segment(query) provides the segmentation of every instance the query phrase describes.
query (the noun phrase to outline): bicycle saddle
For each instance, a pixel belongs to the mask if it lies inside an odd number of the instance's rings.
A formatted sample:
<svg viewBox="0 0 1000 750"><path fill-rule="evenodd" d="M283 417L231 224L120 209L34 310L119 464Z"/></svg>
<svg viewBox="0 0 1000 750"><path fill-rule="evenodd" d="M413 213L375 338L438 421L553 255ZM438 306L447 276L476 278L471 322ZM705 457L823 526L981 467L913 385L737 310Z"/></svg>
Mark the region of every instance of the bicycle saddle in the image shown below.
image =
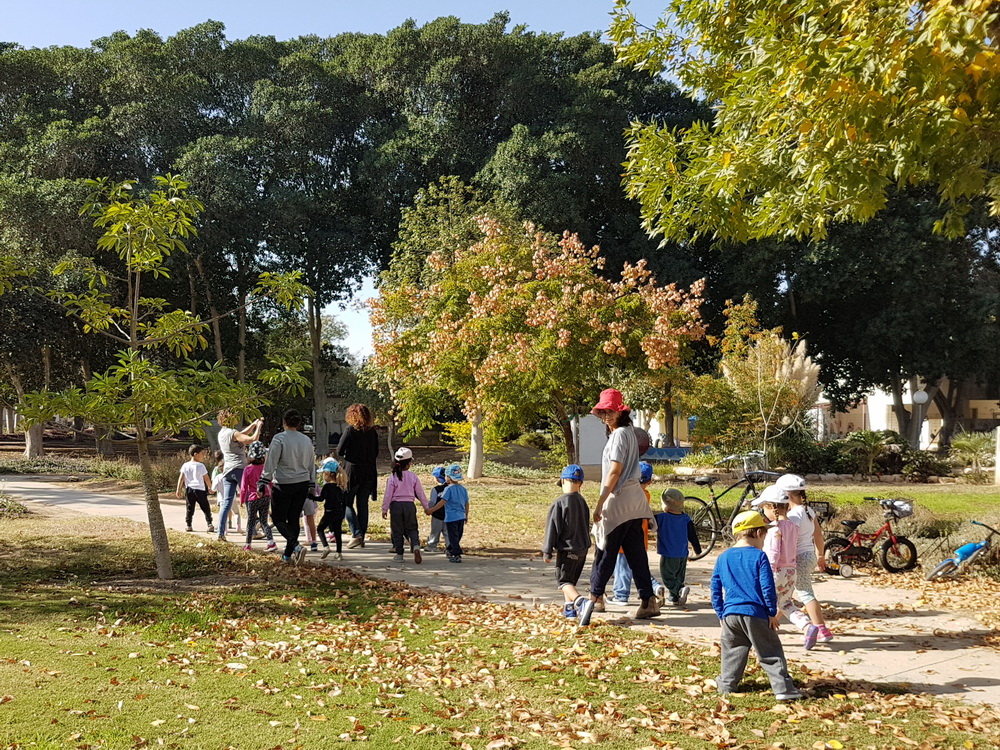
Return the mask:
<svg viewBox="0 0 1000 750"><path fill-rule="evenodd" d="M852 530L856 529L866 522L863 520L842 520L841 524L848 528Z"/></svg>
<svg viewBox="0 0 1000 750"><path fill-rule="evenodd" d="M694 479L694 483L698 485L704 485L711 486L717 481L717 477L713 476L701 476Z"/></svg>

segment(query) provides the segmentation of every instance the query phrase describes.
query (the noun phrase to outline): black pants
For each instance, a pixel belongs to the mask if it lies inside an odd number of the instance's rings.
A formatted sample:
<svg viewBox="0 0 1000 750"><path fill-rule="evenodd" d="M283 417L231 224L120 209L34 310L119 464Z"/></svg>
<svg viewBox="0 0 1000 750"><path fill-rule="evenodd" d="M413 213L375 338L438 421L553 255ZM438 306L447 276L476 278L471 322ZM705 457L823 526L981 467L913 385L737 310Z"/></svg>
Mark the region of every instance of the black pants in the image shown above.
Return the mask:
<svg viewBox="0 0 1000 750"><path fill-rule="evenodd" d="M273 536L267 519L270 503L270 499L266 496L259 497L248 504L248 514L246 544L250 546L254 537L257 524L259 523L268 542L273 542Z"/></svg>
<svg viewBox="0 0 1000 750"><path fill-rule="evenodd" d="M345 516L345 507L342 505L335 505L331 502L326 504L324 513L317 528L317 535L324 548L329 546L326 536L326 531L332 531L335 537L336 549L338 553L342 552L342 526Z"/></svg>
<svg viewBox="0 0 1000 750"><path fill-rule="evenodd" d="M645 538L643 528L643 519L632 519L621 524L606 534L604 549L597 548L591 574L590 593L597 599L605 594L606 586L613 574L618 555L618 550L622 549L633 575L640 599L644 602L653 596L653 587L645 544Z"/></svg>
<svg viewBox="0 0 1000 750"><path fill-rule="evenodd" d="M291 555L297 545L300 531L300 518L309 488L309 481L296 483L280 484L275 483L272 487L271 508L271 516L275 526L286 541L285 549L283 554L287 557Z"/></svg>
<svg viewBox="0 0 1000 750"><path fill-rule="evenodd" d="M419 533L415 503L411 501L392 501L389 510L392 551L397 554L404 554L404 541L409 540L411 550L419 547Z"/></svg>
<svg viewBox="0 0 1000 750"><path fill-rule="evenodd" d="M206 490L201 490L190 488L186 488L186 527L191 527L196 504L200 507L206 518L207 524L210 528L213 524L211 508L209 504Z"/></svg>
<svg viewBox="0 0 1000 750"><path fill-rule="evenodd" d="M352 536L363 538L367 535L369 523L369 503L375 500L377 492L377 476L373 471L363 476L359 476L363 470L352 466L352 475L346 500L346 516Z"/></svg>
<svg viewBox="0 0 1000 750"><path fill-rule="evenodd" d="M462 519L454 521L445 521L445 528L447 543L446 551L449 557L461 557L463 553L461 545L461 541L464 534L466 519Z"/></svg>

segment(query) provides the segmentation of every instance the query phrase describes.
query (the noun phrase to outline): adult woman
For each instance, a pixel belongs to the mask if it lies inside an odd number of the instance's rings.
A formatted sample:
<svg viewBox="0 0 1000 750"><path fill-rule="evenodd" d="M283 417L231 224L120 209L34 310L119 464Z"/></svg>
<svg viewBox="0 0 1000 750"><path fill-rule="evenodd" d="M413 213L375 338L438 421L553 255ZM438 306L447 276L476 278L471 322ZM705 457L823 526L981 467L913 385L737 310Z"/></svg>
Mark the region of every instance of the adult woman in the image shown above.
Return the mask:
<svg viewBox="0 0 1000 750"><path fill-rule="evenodd" d="M258 493L263 493L265 485L271 483L271 516L275 526L286 541L283 560L287 562L301 563L307 548L298 544L300 529L300 518L305 500L315 485L314 447L312 441L300 431L303 421L301 415L295 410L287 410L283 416L284 431L275 436L271 441L258 488Z"/></svg>
<svg viewBox="0 0 1000 750"><path fill-rule="evenodd" d="M221 410L218 415L218 422L221 427L218 437L220 446L224 459L222 471L223 475L223 489L222 496L219 500L220 510L217 524L219 539L225 540L229 515L232 509L238 487L242 478L243 471L247 464L247 459L244 447L258 440L263 422L262 418L257 420L241 431L236 430L240 420L230 410Z"/></svg>
<svg viewBox="0 0 1000 750"><path fill-rule="evenodd" d="M621 393L614 389L605 389L592 411L606 426L610 435L602 456L601 492L594 511L597 541L597 548L591 574L590 596L579 608L579 625L588 626L596 603L604 596L607 583L612 576L617 558L617 550L622 550L632 571L641 602L635 615L635 619L644 619L661 614L654 593L643 532L643 519L652 519L652 513L640 483L639 448L628 407L624 405Z"/></svg>
<svg viewBox="0 0 1000 750"><path fill-rule="evenodd" d="M348 425L339 442L337 452L349 477L345 511L352 538L347 548L364 547L368 526L369 512L368 503L375 500L377 489L377 478L376 461L379 451L379 443L371 412L366 405L357 403L348 407L345 418Z"/></svg>

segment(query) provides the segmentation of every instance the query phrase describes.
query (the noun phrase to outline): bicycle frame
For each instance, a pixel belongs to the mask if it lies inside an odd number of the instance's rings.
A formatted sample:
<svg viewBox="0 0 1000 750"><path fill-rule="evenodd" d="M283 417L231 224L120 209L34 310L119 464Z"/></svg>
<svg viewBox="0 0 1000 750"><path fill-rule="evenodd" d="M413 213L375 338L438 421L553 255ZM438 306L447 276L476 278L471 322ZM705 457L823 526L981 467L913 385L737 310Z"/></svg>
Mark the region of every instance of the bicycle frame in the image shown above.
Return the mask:
<svg viewBox="0 0 1000 750"><path fill-rule="evenodd" d="M876 542L881 538L884 533L888 532L888 538L893 544L897 543L890 519L886 519L882 526L874 533L863 533L858 529L854 529L851 534L847 536L847 540L853 545L858 546L864 546L873 548Z"/></svg>

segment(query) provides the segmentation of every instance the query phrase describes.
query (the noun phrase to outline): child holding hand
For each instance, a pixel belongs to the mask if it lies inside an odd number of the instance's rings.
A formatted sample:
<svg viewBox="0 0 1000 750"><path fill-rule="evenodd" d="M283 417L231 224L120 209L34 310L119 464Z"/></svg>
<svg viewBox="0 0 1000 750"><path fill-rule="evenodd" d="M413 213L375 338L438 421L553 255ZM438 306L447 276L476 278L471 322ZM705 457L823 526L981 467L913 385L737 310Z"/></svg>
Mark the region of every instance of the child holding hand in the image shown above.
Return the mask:
<svg viewBox="0 0 1000 750"><path fill-rule="evenodd" d="M655 516L657 528L657 550L660 557L659 568L663 584L668 593L670 603L676 606L685 606L690 592L690 587L685 584L689 544L696 554L701 554L702 550L692 520L683 510L684 497L682 492L675 488L669 488L661 494L661 506L663 511Z"/></svg>
<svg viewBox="0 0 1000 750"><path fill-rule="evenodd" d="M554 551L556 558L556 577L558 585L564 596L563 614L567 618L576 618L584 599L576 587L584 567L591 543L589 531L590 510L580 491L584 480L583 468L573 463L562 470L559 483L564 492L550 506L546 524L546 532L542 547L544 563L550 563Z"/></svg>
<svg viewBox="0 0 1000 750"><path fill-rule="evenodd" d="M342 528L346 510L346 492L348 485L348 477L337 461L332 458L327 458L321 466L323 483L318 502L324 504L324 512L317 530L319 539L324 548L321 558L325 559L331 552L327 535L327 531L332 531L335 539L337 560L342 560Z"/></svg>
<svg viewBox="0 0 1000 750"><path fill-rule="evenodd" d="M268 520L270 502L269 485L259 488L258 484L262 473L267 450L262 441L254 441L246 448L246 455L249 462L241 475L239 491L241 503L245 503L248 517L245 550L251 549L258 522L267 541L266 551L273 551L277 549Z"/></svg>
<svg viewBox="0 0 1000 750"><path fill-rule="evenodd" d="M415 503L418 499L425 511L430 507L419 479L415 473L409 470L413 454L409 448L402 447L395 453L391 474L386 485L382 509L382 518L390 517L391 541L394 555L393 562L403 562L403 549L404 539L408 539L415 563L420 564L422 559Z"/></svg>

